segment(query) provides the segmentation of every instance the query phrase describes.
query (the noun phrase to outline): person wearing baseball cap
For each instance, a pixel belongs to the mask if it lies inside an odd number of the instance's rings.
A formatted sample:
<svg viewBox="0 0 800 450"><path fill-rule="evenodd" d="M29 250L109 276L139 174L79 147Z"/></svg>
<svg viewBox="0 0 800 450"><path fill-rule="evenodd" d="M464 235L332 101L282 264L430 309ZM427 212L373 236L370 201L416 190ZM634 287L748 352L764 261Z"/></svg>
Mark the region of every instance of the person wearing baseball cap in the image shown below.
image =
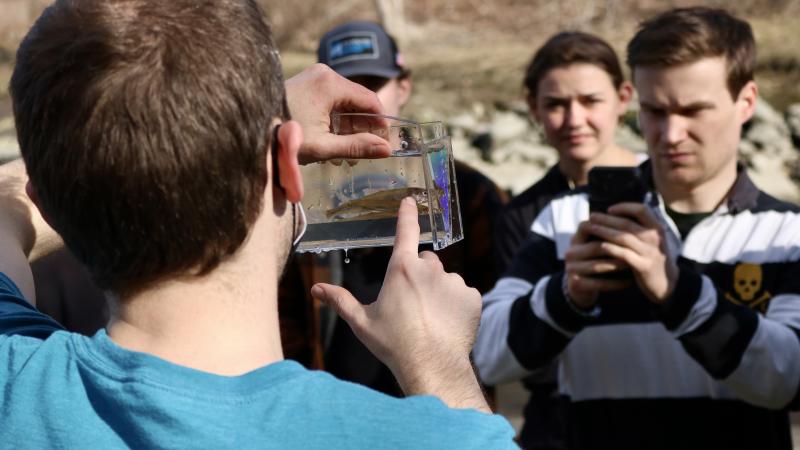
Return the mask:
<svg viewBox="0 0 800 450"><path fill-rule="evenodd" d="M329 66L339 74L374 91L383 105L384 115L399 116L404 105L409 101L412 90L411 72L406 65L394 39L377 23L358 21L343 24L329 31L321 38L318 50L318 61ZM484 293L493 286L499 274L494 262L492 241L486 236L492 236L495 218L508 198L490 179L461 161L455 160L455 167L464 233L464 240L436 253L447 271L459 273L469 285ZM338 319L333 329L331 340L325 352L325 368L338 378L359 383L391 395L403 395L390 371L362 345L343 320ZM376 299L384 276L376 268L386 266L391 255L391 248L357 249L349 253L350 263L343 265L342 284L359 299Z"/></svg>
<svg viewBox="0 0 800 450"><path fill-rule="evenodd" d="M339 74L377 93L387 115L397 116L402 108L409 99L412 89L411 72L407 67L394 39L379 24L363 21L347 22L329 31L322 37L318 50L318 61L329 66Z"/></svg>

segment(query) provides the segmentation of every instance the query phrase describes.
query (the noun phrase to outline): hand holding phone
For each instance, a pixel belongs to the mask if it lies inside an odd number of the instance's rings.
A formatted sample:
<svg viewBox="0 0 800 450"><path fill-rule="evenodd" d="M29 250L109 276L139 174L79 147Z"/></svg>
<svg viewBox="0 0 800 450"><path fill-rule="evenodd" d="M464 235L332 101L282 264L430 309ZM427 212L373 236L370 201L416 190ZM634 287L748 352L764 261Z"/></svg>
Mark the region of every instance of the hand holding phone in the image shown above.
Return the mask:
<svg viewBox="0 0 800 450"><path fill-rule="evenodd" d="M575 304L585 309L595 304L598 293L619 290L634 282L649 300L657 304L667 300L674 290L679 273L676 261L680 248L669 244L670 233L651 208L644 203L648 189L641 177L637 167L597 167L589 172L589 196L590 210L595 213L591 219L580 224L565 255L566 290L570 298L575 300Z"/></svg>
<svg viewBox="0 0 800 450"><path fill-rule="evenodd" d="M643 181L638 167L620 166L598 166L591 169L588 175L588 185L590 213L596 212L607 213L608 208L614 204L626 202L643 202L647 189ZM619 280L631 279L632 275L629 270L623 270L595 276L599 278ZM598 237L590 237L589 240L598 240Z"/></svg>

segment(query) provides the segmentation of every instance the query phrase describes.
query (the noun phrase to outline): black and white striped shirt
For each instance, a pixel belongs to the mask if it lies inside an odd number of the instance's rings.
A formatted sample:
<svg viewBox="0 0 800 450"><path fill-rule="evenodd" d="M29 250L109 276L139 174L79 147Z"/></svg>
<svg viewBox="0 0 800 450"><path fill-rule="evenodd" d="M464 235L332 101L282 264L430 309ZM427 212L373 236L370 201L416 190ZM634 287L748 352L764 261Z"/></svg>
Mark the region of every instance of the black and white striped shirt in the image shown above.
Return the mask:
<svg viewBox="0 0 800 450"><path fill-rule="evenodd" d="M490 385L521 378L560 355L559 388L570 400L568 439L575 448L705 448L750 449L791 448L787 409L797 401L800 365L800 208L777 200L758 190L742 169L726 201L716 211L696 225L682 241L657 195L650 202L667 228L672 245L680 246L679 279L674 294L663 307L654 306L635 288L601 295L598 302L601 312L597 318L584 317L570 308L562 294L563 258L578 224L589 217L586 190L576 190L553 200L532 225L533 234L522 247L508 271L486 295L474 357L481 379ZM649 163L644 163L643 172L649 173Z"/></svg>

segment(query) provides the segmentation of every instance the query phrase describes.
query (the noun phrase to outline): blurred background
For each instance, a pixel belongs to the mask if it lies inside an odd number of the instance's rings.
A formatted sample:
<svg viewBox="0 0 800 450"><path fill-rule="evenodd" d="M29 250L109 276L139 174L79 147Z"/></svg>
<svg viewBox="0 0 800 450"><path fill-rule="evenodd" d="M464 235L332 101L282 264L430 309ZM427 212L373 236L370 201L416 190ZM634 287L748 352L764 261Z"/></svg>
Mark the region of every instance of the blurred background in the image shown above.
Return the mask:
<svg viewBox="0 0 800 450"><path fill-rule="evenodd" d="M414 94L403 115L422 120L444 120L450 125L456 156L479 169L512 194L532 184L555 159L555 153L542 144L537 128L528 118L521 85L523 71L536 48L553 33L564 30L578 30L596 33L611 42L624 60L625 45L641 20L667 8L698 3L685 0L342 0L336 2L313 0L288 2L280 0L259 0L266 12L281 50L287 77L316 61L317 39L330 28L348 20L372 20L382 23L396 38L414 78ZM800 202L800 167L796 148L800 146L800 34L797 18L800 14L800 0L711 0L704 5L724 7L749 20L754 29L759 49L757 77L763 102L754 121L747 128L742 150L743 159L754 170L756 182L769 192L786 199ZM7 91L15 49L29 26L49 2L44 0L0 0L0 159L6 159L17 151ZM644 151L644 144L637 136L635 101L617 138L630 148Z"/></svg>

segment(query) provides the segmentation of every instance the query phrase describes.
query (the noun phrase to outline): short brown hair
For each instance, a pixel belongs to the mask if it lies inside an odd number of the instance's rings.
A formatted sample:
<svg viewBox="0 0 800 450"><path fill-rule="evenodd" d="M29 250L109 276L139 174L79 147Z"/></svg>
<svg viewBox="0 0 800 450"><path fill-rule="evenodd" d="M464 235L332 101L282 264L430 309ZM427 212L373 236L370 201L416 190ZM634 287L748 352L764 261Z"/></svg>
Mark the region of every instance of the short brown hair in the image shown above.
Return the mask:
<svg viewBox="0 0 800 450"><path fill-rule="evenodd" d="M620 62L615 52L606 41L596 36L581 32L561 32L551 37L534 55L526 70L524 85L531 97L535 97L540 80L552 69L580 63L592 64L602 69L609 74L615 88L620 88L624 80Z"/></svg>
<svg viewBox="0 0 800 450"><path fill-rule="evenodd" d="M269 28L254 0L57 0L34 24L19 48L10 87L21 152L42 209L69 249L87 266L99 286L123 293L172 275L205 274L235 252L249 235L250 228L260 213L267 179L266 154L270 147L272 118L288 117L281 66Z"/></svg>
<svg viewBox="0 0 800 450"><path fill-rule="evenodd" d="M756 57L756 46L751 27L747 22L738 19L723 9L700 7L693 7L670 10L642 23L628 46L627 62L632 72L638 67L649 66L664 67L689 64L708 57L724 57L727 65L727 87L735 99L747 82L752 81Z"/></svg>

